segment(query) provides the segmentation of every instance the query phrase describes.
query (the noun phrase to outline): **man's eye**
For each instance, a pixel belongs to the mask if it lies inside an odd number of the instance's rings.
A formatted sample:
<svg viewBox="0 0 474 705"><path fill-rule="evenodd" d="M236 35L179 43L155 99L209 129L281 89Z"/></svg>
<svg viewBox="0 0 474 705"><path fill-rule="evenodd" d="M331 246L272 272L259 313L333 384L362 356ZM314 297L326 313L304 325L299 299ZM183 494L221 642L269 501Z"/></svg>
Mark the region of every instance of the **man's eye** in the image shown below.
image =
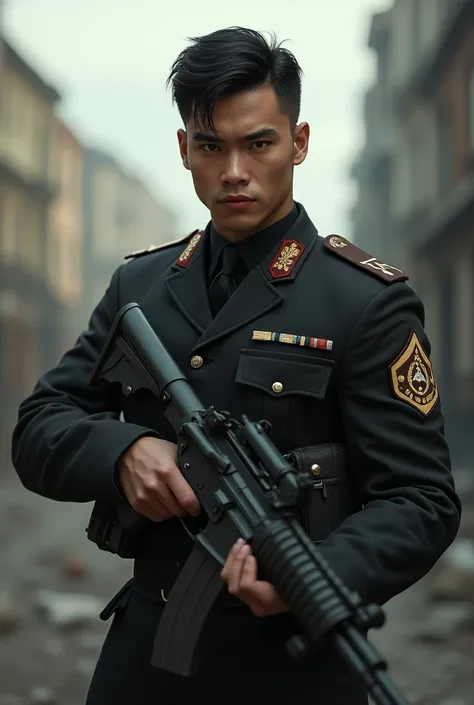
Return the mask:
<svg viewBox="0 0 474 705"><path fill-rule="evenodd" d="M207 143L209 144L205 144L201 145L201 147L202 151L213 152L217 150L219 146L214 143Z"/></svg>
<svg viewBox="0 0 474 705"><path fill-rule="evenodd" d="M264 148L270 144L270 141L258 140L254 142L251 144L254 146L259 150Z"/></svg>

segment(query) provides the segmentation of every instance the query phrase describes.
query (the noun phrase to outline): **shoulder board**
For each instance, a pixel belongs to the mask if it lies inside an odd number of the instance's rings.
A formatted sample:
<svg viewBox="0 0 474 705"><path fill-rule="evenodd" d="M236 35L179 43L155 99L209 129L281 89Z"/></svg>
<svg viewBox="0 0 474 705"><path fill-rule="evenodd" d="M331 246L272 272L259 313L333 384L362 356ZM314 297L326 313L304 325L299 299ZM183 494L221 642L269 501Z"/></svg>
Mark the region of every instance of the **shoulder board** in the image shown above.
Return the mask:
<svg viewBox="0 0 474 705"><path fill-rule="evenodd" d="M340 236L332 234L328 236L324 239L324 244L327 249L350 262L356 266L381 279L387 282L392 283L408 280L408 276L398 268L380 261L356 246L351 242Z"/></svg>
<svg viewBox="0 0 474 705"><path fill-rule="evenodd" d="M196 234L200 230L196 230L191 233L181 238L168 242L150 246L150 247L138 250L131 253L125 256L124 259L132 259L139 257L155 252L169 248L186 242Z"/></svg>

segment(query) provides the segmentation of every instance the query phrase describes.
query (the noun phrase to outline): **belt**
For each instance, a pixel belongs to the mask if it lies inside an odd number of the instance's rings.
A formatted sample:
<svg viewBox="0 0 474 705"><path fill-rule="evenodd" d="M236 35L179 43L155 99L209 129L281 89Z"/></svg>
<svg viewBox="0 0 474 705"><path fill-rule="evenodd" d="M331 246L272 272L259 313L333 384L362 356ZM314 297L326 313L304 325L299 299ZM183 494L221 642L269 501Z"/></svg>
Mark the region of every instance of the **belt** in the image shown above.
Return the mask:
<svg viewBox="0 0 474 705"><path fill-rule="evenodd" d="M177 577L184 562L162 557L152 560L148 557L134 560L133 581L133 588L138 592L142 594L149 599L159 602L166 602L170 591Z"/></svg>
<svg viewBox="0 0 474 705"><path fill-rule="evenodd" d="M134 561L134 566L133 577L131 583L134 590L146 598L155 602L162 603L166 602L173 585L178 576L180 571L186 560L186 558L180 561L168 558L160 557L152 561L148 556L139 558ZM245 607L244 603L240 600L230 595L225 586L218 600L218 604L224 607Z"/></svg>

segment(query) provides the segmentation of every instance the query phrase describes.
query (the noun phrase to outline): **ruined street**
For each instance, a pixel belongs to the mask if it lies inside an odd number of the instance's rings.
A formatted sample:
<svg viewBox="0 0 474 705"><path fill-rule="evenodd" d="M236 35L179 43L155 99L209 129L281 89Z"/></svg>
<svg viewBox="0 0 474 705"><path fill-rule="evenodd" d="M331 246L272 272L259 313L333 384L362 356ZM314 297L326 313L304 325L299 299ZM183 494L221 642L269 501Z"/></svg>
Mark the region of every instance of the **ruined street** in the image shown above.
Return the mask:
<svg viewBox="0 0 474 705"><path fill-rule="evenodd" d="M91 507L56 504L32 495L23 489L11 470L3 470L0 480L0 705L83 705L88 684L107 626L98 619L97 614L105 603L130 575L131 564L99 551L87 539L84 531ZM474 641L474 494L468 474L459 476L459 488L465 501L464 518L459 538L445 558L428 577L389 605L387 609L387 625L382 631L370 635L389 662L392 676L414 705L474 705L473 647Z"/></svg>

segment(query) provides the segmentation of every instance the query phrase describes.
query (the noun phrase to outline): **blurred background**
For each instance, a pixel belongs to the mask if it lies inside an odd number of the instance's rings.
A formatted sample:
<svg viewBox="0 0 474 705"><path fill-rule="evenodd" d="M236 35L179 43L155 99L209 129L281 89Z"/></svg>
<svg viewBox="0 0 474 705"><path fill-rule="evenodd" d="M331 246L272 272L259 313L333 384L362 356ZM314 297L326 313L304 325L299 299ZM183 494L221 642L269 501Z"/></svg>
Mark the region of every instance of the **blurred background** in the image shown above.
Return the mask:
<svg viewBox="0 0 474 705"><path fill-rule="evenodd" d="M181 167L176 140L179 118L164 85L171 63L190 37L236 23L274 32L294 51L304 70L302 118L313 128L309 158L296 172L295 198L304 204L322 236L337 232L378 258L407 272L426 306L426 327L432 343L432 357L441 390L456 480L465 506L460 536L428 577L388 605L388 624L374 639L390 661L393 676L417 705L474 705L474 615L474 0L280 0L240 1L237 7L212 0L165 5L153 0L0 0L0 705L49 704L82 705L107 624L97 623L97 613L130 574L130 565L89 545L83 531L91 508L56 504L31 495L21 487L10 465L10 438L18 407L42 372L55 364L85 326L112 273L130 251L180 237L207 224L208 214L195 196L189 174Z"/></svg>

